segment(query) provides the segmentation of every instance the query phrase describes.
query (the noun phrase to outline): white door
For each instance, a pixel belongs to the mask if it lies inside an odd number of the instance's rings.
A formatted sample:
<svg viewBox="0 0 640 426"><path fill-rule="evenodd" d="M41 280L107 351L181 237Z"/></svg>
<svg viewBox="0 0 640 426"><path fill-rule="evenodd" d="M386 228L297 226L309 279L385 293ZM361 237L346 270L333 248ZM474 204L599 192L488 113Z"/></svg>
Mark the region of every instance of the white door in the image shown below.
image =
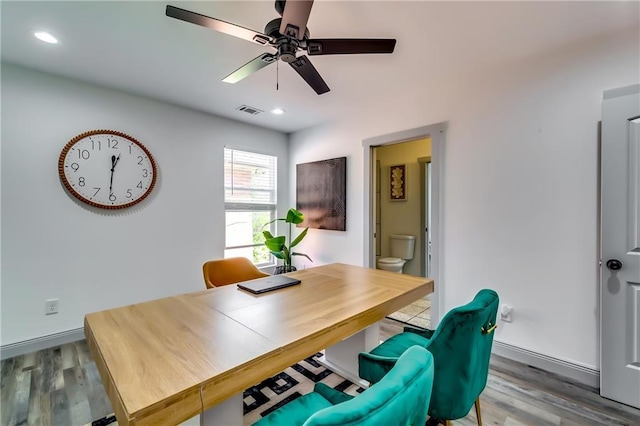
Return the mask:
<svg viewBox="0 0 640 426"><path fill-rule="evenodd" d="M601 211L602 216L601 239L601 396L640 408L640 85L623 88L606 91L604 95L602 116Z"/></svg>

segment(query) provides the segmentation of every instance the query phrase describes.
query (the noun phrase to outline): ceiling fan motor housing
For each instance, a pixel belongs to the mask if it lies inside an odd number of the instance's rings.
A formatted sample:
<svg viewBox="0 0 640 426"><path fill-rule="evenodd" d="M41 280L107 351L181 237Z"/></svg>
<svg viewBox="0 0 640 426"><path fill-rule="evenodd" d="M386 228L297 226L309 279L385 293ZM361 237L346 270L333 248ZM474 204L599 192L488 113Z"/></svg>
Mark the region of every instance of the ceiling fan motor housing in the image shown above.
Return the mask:
<svg viewBox="0 0 640 426"><path fill-rule="evenodd" d="M265 27L264 33L276 40L278 52L277 56L284 62L289 63L295 61L297 52L299 48L299 40L282 35L279 31L282 19L280 18L276 18L269 22ZM308 40L310 35L308 29L305 28L305 32L303 40Z"/></svg>
<svg viewBox="0 0 640 426"><path fill-rule="evenodd" d="M293 43L288 42L284 42L278 46L278 58L287 63L293 62L296 58L297 46Z"/></svg>

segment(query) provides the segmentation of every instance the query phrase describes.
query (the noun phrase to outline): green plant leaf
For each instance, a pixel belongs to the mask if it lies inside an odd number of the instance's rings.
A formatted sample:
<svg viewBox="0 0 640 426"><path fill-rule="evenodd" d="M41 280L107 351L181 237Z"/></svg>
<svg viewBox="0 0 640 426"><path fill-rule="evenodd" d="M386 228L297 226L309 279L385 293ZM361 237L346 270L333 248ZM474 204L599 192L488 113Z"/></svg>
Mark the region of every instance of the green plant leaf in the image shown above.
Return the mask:
<svg viewBox="0 0 640 426"><path fill-rule="evenodd" d="M275 257L279 259L284 259L283 254L280 252L271 251L271 252L274 256Z"/></svg>
<svg viewBox="0 0 640 426"><path fill-rule="evenodd" d="M302 253L292 252L291 255L294 256L302 256L306 257L309 261L313 262L311 258L307 255Z"/></svg>
<svg viewBox="0 0 640 426"><path fill-rule="evenodd" d="M271 251L275 251L279 252L283 250L283 248L287 248L285 246L285 237L283 236L277 236L279 237L270 238L265 240L265 244L267 248Z"/></svg>
<svg viewBox="0 0 640 426"><path fill-rule="evenodd" d="M302 241L302 240L306 235L309 228L305 228L294 240L289 247L292 248Z"/></svg>
<svg viewBox="0 0 640 426"><path fill-rule="evenodd" d="M268 230L261 230L265 240L264 243L268 250L277 258L283 260L286 266L290 266L292 254L290 250L304 239L308 231L308 227L295 238L291 241L289 246L286 245L287 241L287 236L280 236L274 237L272 233ZM290 208L285 218L274 219L266 223L262 227L262 229L271 224L277 221L284 221L289 224L288 236L290 241L292 238L291 224L299 224L303 222L305 218L303 213L293 208ZM307 257L311 262L311 260L307 255L301 254L295 254Z"/></svg>
<svg viewBox="0 0 640 426"><path fill-rule="evenodd" d="M285 220L288 223L299 224L303 222L304 220L304 214L297 210L292 208L291 207L287 213L287 216Z"/></svg>

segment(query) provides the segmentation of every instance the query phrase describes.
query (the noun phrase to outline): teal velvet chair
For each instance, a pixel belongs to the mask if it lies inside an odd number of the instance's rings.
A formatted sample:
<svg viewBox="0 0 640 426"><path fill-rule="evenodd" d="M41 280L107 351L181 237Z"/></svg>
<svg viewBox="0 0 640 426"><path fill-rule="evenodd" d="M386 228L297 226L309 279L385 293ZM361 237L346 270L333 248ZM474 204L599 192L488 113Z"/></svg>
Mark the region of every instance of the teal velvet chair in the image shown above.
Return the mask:
<svg viewBox="0 0 640 426"><path fill-rule="evenodd" d="M482 426L479 397L485 387L488 375L489 365L499 299L495 291L483 288L470 303L453 309L447 313L435 331L431 330L419 330L406 327L403 333L393 336L369 352L359 354L359 376L371 383L379 383L407 348L417 345L425 348L433 355L435 368L433 390L429 407L429 416L448 425L453 420L465 417L475 403L478 424Z"/></svg>
<svg viewBox="0 0 640 426"><path fill-rule="evenodd" d="M252 426L353 426L357 425L370 426L421 426L425 425L433 380L433 357L426 349L416 346L407 349L398 359L394 367L374 386L354 397L335 390L321 383L316 384L314 391L292 401L258 421Z"/></svg>

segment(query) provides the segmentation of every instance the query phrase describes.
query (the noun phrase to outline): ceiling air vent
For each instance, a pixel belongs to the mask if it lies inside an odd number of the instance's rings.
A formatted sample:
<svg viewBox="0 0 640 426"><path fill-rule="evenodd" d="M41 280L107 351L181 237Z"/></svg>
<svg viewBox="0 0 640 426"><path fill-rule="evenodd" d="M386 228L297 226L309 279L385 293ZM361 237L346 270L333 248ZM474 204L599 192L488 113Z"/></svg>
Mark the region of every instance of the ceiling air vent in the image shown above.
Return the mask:
<svg viewBox="0 0 640 426"><path fill-rule="evenodd" d="M263 111L253 107L245 105L243 105L235 109L252 115L257 115L263 112Z"/></svg>

